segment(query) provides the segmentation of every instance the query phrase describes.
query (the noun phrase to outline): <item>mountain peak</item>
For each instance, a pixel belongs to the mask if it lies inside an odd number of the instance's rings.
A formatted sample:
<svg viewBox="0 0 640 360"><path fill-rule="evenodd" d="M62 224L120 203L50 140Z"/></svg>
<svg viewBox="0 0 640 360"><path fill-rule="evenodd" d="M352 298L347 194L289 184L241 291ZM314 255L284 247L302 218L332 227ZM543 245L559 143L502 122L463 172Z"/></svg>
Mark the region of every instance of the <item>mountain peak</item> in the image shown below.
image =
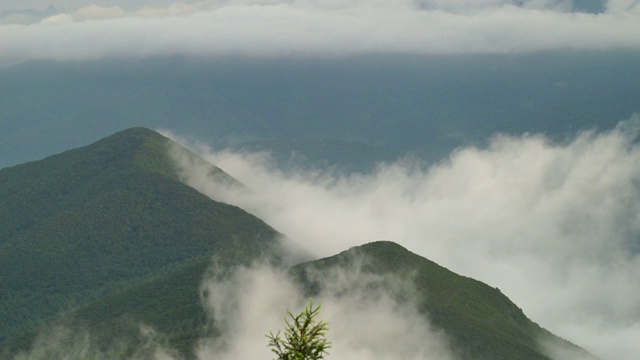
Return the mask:
<svg viewBox="0 0 640 360"><path fill-rule="evenodd" d="M465 359L487 358L492 359L529 359L550 360L541 346L542 342L553 343L581 354L590 359L593 358L584 350L553 335L526 317L522 310L498 289L476 280L455 273L390 241L377 241L348 249L331 257L301 264L293 268L292 274L304 287L309 296L318 297L328 288L323 279L331 279L331 273L353 270L357 273L367 273L393 278L392 282L406 281L413 287L416 303L406 306L416 306L436 329L443 331L449 338L458 358ZM344 288L358 289L357 283Z"/></svg>
<svg viewBox="0 0 640 360"><path fill-rule="evenodd" d="M155 131L142 127L133 127L114 134L86 147L86 149L92 149L96 158L108 159L114 161L126 159L136 166L145 168L151 171L162 173L169 177L176 178L177 176L174 163L170 156L169 152L170 146L180 146L169 139Z"/></svg>
<svg viewBox="0 0 640 360"><path fill-rule="evenodd" d="M261 220L234 206L217 202L181 182L171 155L172 147L179 146L153 130L132 127L89 145L40 160L0 170L0 286L3 296L0 300L0 358L6 358L2 353L3 341L37 329L39 325L56 317L74 307L82 306L131 287L144 284L158 277L188 269L199 269L200 273L189 273L190 284L196 284L193 292L181 294L180 303L199 304L197 285L212 257L219 257L219 265L247 263L262 256L277 258L277 232ZM29 303L11 300L23 298L23 294L29 294ZM188 155L206 162L188 151ZM197 323L197 313L191 323Z"/></svg>
<svg viewBox="0 0 640 360"><path fill-rule="evenodd" d="M52 214L63 212L72 209L97 194L118 191L125 191L129 192L145 188L151 184L165 181L186 186L182 182L171 154L172 147L180 148L180 146L157 132L146 128L136 127L119 132L86 146L67 151L41 160L18 165L0 170L0 217L7 220L0 232L0 243L16 231ZM212 172L233 182L233 178L227 175L223 171L196 155L182 148L187 155L211 168ZM35 204L46 204L35 207L27 206L29 202ZM16 224L9 220L16 219ZM21 210L26 212L20 215Z"/></svg>
<svg viewBox="0 0 640 360"><path fill-rule="evenodd" d="M166 146L170 141L170 140L157 132L147 128L141 127L133 127L113 134L81 149L93 147L95 148L104 147L104 150L121 151L121 152L132 151L138 151L141 146L150 145L158 150ZM160 148L152 144L162 144Z"/></svg>
<svg viewBox="0 0 640 360"><path fill-rule="evenodd" d="M167 138L155 131L145 127L132 127L127 129L117 132L105 138L103 140L114 138L130 137L143 138L153 137L160 138Z"/></svg>

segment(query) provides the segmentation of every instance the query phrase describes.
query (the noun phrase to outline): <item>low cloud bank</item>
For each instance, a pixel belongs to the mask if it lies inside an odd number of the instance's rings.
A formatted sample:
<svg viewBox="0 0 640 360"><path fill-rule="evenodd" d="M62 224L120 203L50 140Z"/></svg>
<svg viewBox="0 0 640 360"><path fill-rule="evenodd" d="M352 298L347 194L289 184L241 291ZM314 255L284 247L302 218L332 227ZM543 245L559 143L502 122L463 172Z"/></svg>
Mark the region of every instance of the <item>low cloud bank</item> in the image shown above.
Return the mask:
<svg viewBox="0 0 640 360"><path fill-rule="evenodd" d="M267 154L243 154L227 152L209 152L200 146L203 156L244 183L252 192L227 189L184 167L184 178L212 198L237 205L256 215L320 257L332 255L349 247L381 239L391 240L454 271L498 287L523 309L528 316L553 332L584 347L604 359L630 359L640 352L640 345L635 341L640 335L640 153L637 140L640 118L636 117L607 132L584 132L562 143L555 143L540 135L527 135L519 137L496 136L487 148L462 148L445 161L425 170L412 160L381 166L373 174L342 176L329 173L283 172L273 167Z"/></svg>
<svg viewBox="0 0 640 360"><path fill-rule="evenodd" d="M416 360L420 359L439 360L452 360L446 339L442 334L432 329L427 321L416 309L413 303L396 301L392 292L384 291L372 285L383 283L396 285L392 288L407 286L407 292L411 291L410 285L401 280L361 274L356 268L337 271L319 280L327 287L314 299L324 304L318 319L329 323L327 338L332 344L329 358L357 360ZM309 302L286 274L265 266L240 269L230 277L223 280L211 279L204 284L208 294L207 303L215 320L215 325L223 331L222 337L203 341L198 352L199 359L268 359L274 356L267 347L266 333L270 330L276 332L283 329L287 308L296 314Z"/></svg>
<svg viewBox="0 0 640 360"><path fill-rule="evenodd" d="M294 0L255 1L251 0L223 1L210 1L159 3L153 6L131 8L112 1L80 6L67 12L47 17L35 24L23 25L0 21L0 66L35 59L80 60L110 57L139 57L174 55L214 56L219 55L264 56L339 56L376 53L443 54L511 53L570 49L615 50L627 49L640 50L640 5L634 0L609 0L601 14L577 12L571 1L537 0L470 0L450 1L430 0L372 1L340 0L334 1Z"/></svg>

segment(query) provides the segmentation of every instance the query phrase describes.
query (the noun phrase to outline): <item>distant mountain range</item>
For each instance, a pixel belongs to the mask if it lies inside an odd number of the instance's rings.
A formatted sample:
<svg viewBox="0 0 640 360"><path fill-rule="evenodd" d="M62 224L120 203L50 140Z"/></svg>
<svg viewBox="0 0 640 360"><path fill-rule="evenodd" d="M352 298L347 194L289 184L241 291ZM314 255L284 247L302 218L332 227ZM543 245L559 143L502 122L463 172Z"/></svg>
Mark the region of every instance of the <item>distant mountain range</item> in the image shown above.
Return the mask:
<svg viewBox="0 0 640 360"><path fill-rule="evenodd" d="M143 59L109 59L98 61L72 62L33 61L0 70L0 168L34 160L97 140L112 133L137 125L158 129L167 129L215 146L273 151L281 164L290 161L321 165L325 163L359 171L369 169L378 161L393 160L409 151L431 161L440 160L457 147L483 144L496 133L516 134L539 133L561 140L585 129L610 129L640 110L640 84L632 74L640 73L639 53L629 52L563 51L559 52L517 55L420 56L375 55L335 59L256 59L236 58L196 59L177 57Z"/></svg>
<svg viewBox="0 0 640 360"><path fill-rule="evenodd" d="M460 359L551 359L539 342L553 342L587 355L585 351L555 336L528 319L522 311L498 290L478 281L458 275L391 242L376 242L350 249L333 257L303 262L287 269L289 259L278 241L280 234L260 219L236 207L211 200L182 182L171 159L170 150L183 152L197 161L205 161L156 132L143 128L134 128L114 134L90 145L46 158L0 170L0 356L10 358L20 351L28 351L37 337L61 324L89 330L99 341L98 352L103 358L126 358L143 350L148 344L140 334L140 324L154 328L165 346L185 358L192 358L199 338L221 336L221 330L213 326L202 303L202 283L204 274L215 261L219 273L264 258L275 266L285 267L289 275L309 297L321 294L328 286L321 275L357 267L362 274L389 275L410 279L417 295L416 305L420 313L449 338L455 355ZM209 163L211 172L231 183L236 181ZM394 292L382 282L379 290ZM64 352L64 344L57 344L57 351ZM403 293L394 293L401 304Z"/></svg>

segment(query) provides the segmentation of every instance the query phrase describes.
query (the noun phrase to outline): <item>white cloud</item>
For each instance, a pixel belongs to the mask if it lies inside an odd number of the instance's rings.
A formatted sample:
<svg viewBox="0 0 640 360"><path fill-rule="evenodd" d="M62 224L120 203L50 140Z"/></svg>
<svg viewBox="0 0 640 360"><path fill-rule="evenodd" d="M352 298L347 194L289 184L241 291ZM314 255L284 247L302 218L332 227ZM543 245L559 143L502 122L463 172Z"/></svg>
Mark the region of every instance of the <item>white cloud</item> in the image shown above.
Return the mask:
<svg viewBox="0 0 640 360"><path fill-rule="evenodd" d="M428 54L515 53L559 49L589 49L600 50L640 48L640 7L633 1L610 1L606 13L594 14L570 12L567 1L524 1L523 6L515 6L513 1L497 0L478 1L400 0L359 1L355 0L318 1L312 0L286 0L262 1L223 1L179 2L152 7L132 8L113 2L103 5L88 5L64 14L53 16L33 25L0 25L0 65L38 58L66 60L99 58L107 56L125 56L138 57L173 54L197 55L300 56L334 56L386 52Z"/></svg>
<svg viewBox="0 0 640 360"><path fill-rule="evenodd" d="M109 351L105 352L105 345L92 336L90 329L77 324L71 327L59 325L42 327L28 351L18 353L12 360L16 360L81 359L110 360L116 358L121 354L127 353L127 358L133 360L152 359L159 360L171 360L177 358L174 351L164 349L165 340L162 335L157 333L150 327L141 324L139 329L140 333L138 341L142 341L134 352L130 351L130 339L123 337L109 343Z"/></svg>
<svg viewBox="0 0 640 360"><path fill-rule="evenodd" d="M236 204L253 213L320 256L332 255L351 246L382 239L396 241L411 250L459 273L479 279L501 289L533 319L557 334L577 343L605 359L630 359L640 352L640 347L635 340L640 324L640 260L638 249L640 240L640 147L635 143L639 118L632 120L606 133L586 132L565 143L554 143L541 136L495 137L487 149L465 148L454 152L448 160L425 170L408 161L381 167L373 174L344 176L319 173L283 173L273 168L265 154L207 153L205 157L247 185L253 193L235 192L205 181L193 171L189 180L200 190L216 199Z"/></svg>
<svg viewBox="0 0 640 360"><path fill-rule="evenodd" d="M426 319L418 313L413 303L398 303L389 293L374 290L372 285L384 282L401 286L404 282L399 279L388 279L372 275L364 276L358 272L358 267L334 272L326 278L318 278L327 286L316 299L316 304L322 302L323 306L318 319L330 323L326 338L331 342L330 359L369 360L448 360L452 359L445 337L439 332L432 330ZM198 351L198 359L236 359L271 358L265 334L269 331L283 330L287 308L297 315L308 302L285 273L263 266L237 270L231 277L221 280L211 279L204 284L209 294L207 304L212 310L218 327L224 330L222 337L204 340Z"/></svg>

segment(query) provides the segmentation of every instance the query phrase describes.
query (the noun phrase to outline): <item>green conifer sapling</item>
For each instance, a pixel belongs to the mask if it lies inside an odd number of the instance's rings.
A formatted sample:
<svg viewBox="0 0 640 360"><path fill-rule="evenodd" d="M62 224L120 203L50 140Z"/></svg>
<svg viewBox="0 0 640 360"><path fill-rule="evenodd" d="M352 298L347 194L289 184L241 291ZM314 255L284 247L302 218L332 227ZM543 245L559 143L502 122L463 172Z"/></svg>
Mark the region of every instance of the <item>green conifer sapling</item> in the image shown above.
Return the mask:
<svg viewBox="0 0 640 360"><path fill-rule="evenodd" d="M280 331L274 335L271 331L266 335L269 340L268 345L277 356L276 360L316 360L323 359L330 345L326 338L326 332L328 329L328 324L323 321L316 322L316 317L319 313L321 304L314 308L313 299L311 299L309 305L299 315L295 316L287 309L290 320L285 318L286 327L283 340L280 336Z"/></svg>

